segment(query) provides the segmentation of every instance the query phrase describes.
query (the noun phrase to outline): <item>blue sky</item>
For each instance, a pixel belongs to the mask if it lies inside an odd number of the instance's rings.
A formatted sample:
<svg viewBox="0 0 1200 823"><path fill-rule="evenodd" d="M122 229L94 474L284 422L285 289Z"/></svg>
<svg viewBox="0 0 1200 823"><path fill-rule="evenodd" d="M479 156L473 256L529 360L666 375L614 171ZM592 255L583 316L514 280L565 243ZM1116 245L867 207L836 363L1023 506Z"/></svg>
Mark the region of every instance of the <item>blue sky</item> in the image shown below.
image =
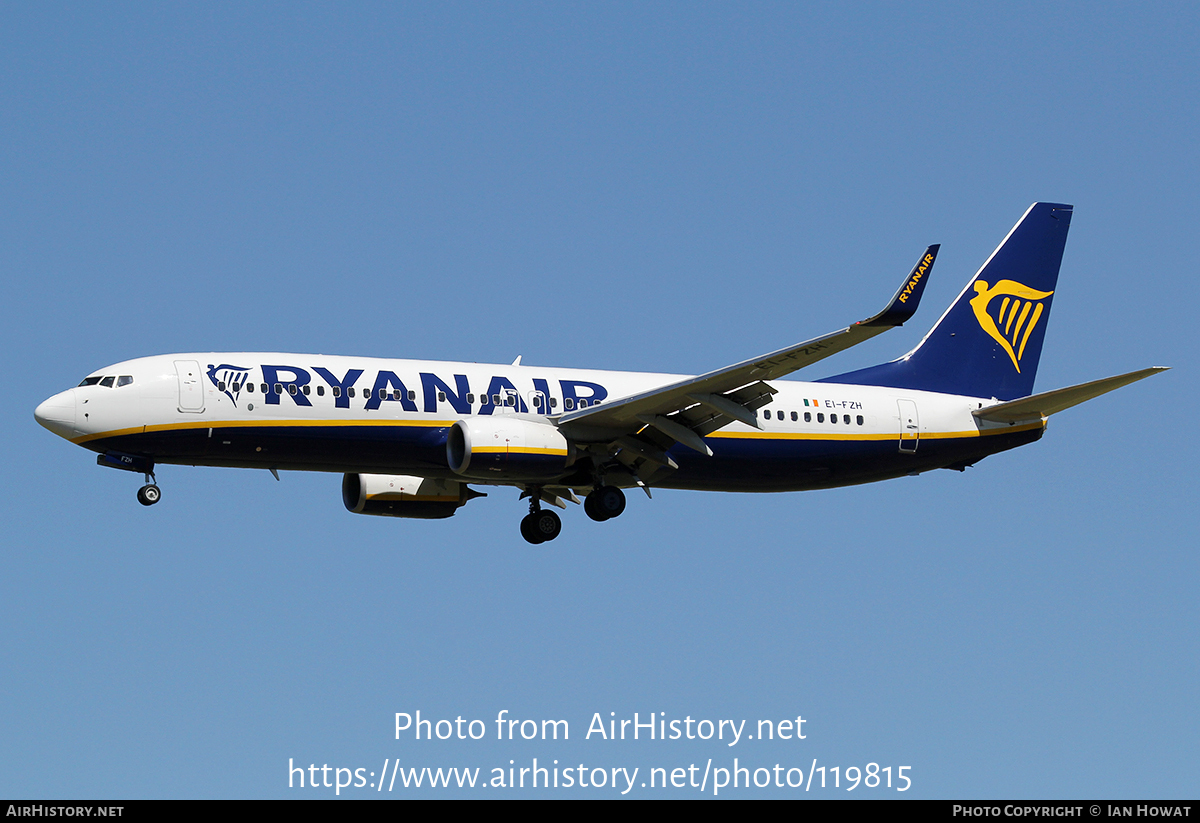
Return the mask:
<svg viewBox="0 0 1200 823"><path fill-rule="evenodd" d="M8 311L0 333L12 378L1 412L12 458L2 502L7 567L0 579L0 795L50 797L327 797L332 789L288 789L288 762L380 770L386 758L419 767L585 764L590 768L714 767L909 766L910 792L809 790L807 796L1036 797L1195 797L1199 658L1195 521L1195 305L1197 14L1190 4L823 4L340 4L68 5L0 5L0 256ZM354 354L698 373L829 331L876 311L928 243L943 244L921 311L910 324L814 368L811 379L893 358L912 347L1033 200L1076 205L1036 388L1042 391L1156 364L1175 369L1055 417L1044 440L959 473L939 472L863 487L782 496L660 491L604 525L571 510L558 541L533 548L519 538L517 492L497 490L443 522L357 517L341 508L339 477L164 466L160 506L137 506L135 477L99 470L91 456L36 425L32 408L106 363L175 351L263 350ZM804 716L805 741L585 741L594 713L743 720ZM435 717L568 719L570 741L396 741L395 712ZM538 790L534 796L612 796L613 789ZM790 788L730 792L731 797L806 796ZM697 789L636 789L630 796L697 796Z"/></svg>

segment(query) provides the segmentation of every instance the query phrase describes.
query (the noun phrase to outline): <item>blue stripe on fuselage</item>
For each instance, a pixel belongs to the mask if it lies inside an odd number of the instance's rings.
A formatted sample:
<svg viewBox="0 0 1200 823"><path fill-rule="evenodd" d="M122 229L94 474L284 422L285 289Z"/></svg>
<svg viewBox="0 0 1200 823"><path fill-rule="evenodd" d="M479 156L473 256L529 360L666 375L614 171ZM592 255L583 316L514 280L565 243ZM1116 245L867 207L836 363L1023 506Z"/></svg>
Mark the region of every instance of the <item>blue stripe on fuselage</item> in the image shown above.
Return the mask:
<svg viewBox="0 0 1200 823"><path fill-rule="evenodd" d="M863 483L976 460L1041 438L1042 427L981 437L922 438L915 454L899 452L898 439L815 439L723 436L706 438L714 454L709 458L678 444L669 451L680 468L653 479L654 487L721 491L792 491ZM97 452L116 451L150 457L155 463L395 474L410 473L433 477L458 478L448 469L445 448L448 428L439 426L356 426L352 425L268 426L219 428L187 428L120 435L92 440L83 445Z"/></svg>

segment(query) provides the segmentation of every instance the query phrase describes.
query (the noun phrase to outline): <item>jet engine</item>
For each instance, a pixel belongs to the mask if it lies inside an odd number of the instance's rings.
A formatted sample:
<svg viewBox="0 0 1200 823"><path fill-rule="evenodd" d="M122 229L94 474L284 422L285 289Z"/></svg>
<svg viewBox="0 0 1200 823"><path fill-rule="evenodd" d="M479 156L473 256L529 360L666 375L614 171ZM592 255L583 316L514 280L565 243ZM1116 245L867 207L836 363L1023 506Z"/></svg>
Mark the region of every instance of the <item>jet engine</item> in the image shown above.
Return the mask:
<svg viewBox="0 0 1200 823"><path fill-rule="evenodd" d="M432 479L412 476L400 476L365 474L344 474L342 486L343 503L348 510L354 513L384 516L427 519L449 518L470 499L484 495L457 481Z"/></svg>
<svg viewBox="0 0 1200 823"><path fill-rule="evenodd" d="M472 417L457 421L447 435L447 459L449 467L457 474L482 480L511 479L536 481L555 479L574 463L577 454L573 446L554 425L503 415Z"/></svg>

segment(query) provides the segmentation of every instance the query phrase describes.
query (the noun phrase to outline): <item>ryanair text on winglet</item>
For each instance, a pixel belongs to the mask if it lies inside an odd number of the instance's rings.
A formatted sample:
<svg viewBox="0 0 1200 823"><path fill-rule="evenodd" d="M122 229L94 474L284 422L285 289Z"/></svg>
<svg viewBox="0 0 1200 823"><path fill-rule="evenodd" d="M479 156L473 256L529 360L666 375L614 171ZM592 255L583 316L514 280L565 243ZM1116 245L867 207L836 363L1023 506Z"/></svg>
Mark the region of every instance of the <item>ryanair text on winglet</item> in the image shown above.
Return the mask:
<svg viewBox="0 0 1200 823"><path fill-rule="evenodd" d="M915 272L912 276L899 296L898 300L902 303L906 302L916 286L920 281L932 263L934 258L932 254L927 253L917 267Z"/></svg>

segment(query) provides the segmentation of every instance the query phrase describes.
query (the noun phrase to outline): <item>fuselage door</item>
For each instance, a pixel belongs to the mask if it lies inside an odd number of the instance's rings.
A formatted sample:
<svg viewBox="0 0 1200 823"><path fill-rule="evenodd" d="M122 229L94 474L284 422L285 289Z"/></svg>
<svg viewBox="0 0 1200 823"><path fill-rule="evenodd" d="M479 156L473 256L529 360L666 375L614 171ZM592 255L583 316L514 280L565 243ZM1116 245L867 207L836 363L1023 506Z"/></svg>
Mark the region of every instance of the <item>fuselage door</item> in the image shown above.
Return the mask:
<svg viewBox="0 0 1200 823"><path fill-rule="evenodd" d="M520 396L518 392L512 389L502 388L499 395L500 399L498 406L495 410L496 413L507 414L512 414L517 412L520 404Z"/></svg>
<svg viewBox="0 0 1200 823"><path fill-rule="evenodd" d="M177 374L179 391L179 400L178 411L188 413L199 413L204 411L204 400L202 380L202 374L198 361L174 361Z"/></svg>
<svg viewBox="0 0 1200 823"><path fill-rule="evenodd" d="M899 450L902 452L915 453L919 443L919 421L917 407L914 401L902 399L898 400L900 431Z"/></svg>

